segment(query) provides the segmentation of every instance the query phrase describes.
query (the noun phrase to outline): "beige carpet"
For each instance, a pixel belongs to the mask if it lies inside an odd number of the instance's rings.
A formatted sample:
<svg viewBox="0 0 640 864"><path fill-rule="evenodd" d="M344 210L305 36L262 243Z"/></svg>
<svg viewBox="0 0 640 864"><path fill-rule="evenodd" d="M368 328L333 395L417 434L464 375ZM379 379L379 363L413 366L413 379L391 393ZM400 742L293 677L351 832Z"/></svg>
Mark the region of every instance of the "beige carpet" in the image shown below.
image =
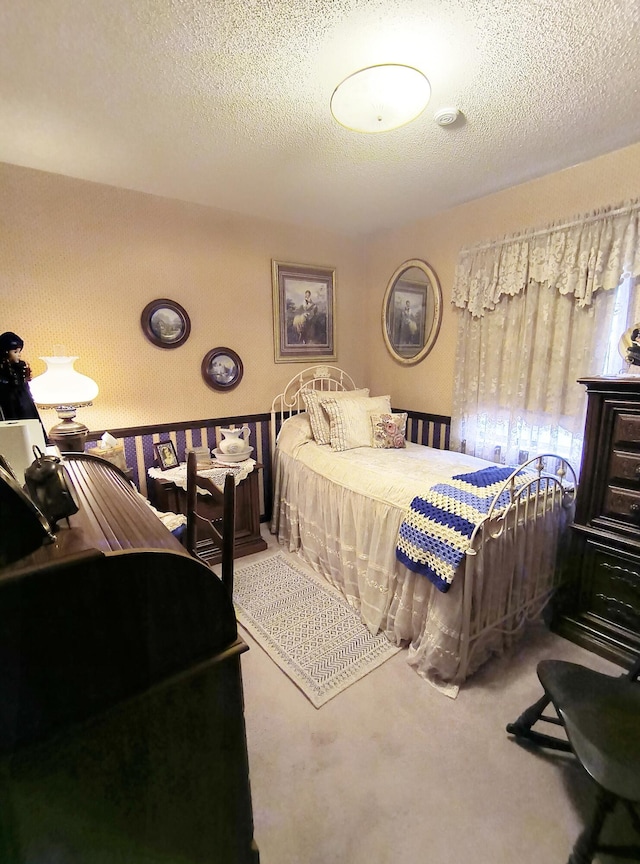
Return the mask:
<svg viewBox="0 0 640 864"><path fill-rule="evenodd" d="M519 745L505 731L505 726L540 694L535 665L545 657L560 657L619 675L621 669L540 627L533 627L508 655L489 662L465 684L456 700L448 699L424 682L407 663L403 650L317 711L245 630L240 630L251 649L241 657L256 842L262 864L537 864L565 864L578 834L590 816L595 799L592 782L567 754L541 754ZM614 839L635 839L624 811L619 811L606 834ZM236 562L236 568L283 550L265 529L269 550ZM597 864L614 864L611 857L597 856ZM293 554L282 552L297 566L299 559Z"/></svg>
<svg viewBox="0 0 640 864"><path fill-rule="evenodd" d="M373 636L361 622L357 614L340 595L328 585L319 581L313 573L279 553L236 569L234 579L234 602L239 623L247 630L280 668L300 689L317 709L371 672L399 651L382 634Z"/></svg>

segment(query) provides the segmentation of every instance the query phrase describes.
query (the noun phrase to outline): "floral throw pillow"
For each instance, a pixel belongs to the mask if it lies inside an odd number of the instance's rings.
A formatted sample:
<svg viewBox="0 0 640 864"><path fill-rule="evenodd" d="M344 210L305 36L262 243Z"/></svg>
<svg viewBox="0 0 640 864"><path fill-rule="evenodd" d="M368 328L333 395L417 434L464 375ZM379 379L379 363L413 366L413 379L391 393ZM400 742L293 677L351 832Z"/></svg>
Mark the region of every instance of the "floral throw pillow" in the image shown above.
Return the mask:
<svg viewBox="0 0 640 864"><path fill-rule="evenodd" d="M405 433L408 413L371 413L372 435L372 447L382 449L398 449L406 447Z"/></svg>

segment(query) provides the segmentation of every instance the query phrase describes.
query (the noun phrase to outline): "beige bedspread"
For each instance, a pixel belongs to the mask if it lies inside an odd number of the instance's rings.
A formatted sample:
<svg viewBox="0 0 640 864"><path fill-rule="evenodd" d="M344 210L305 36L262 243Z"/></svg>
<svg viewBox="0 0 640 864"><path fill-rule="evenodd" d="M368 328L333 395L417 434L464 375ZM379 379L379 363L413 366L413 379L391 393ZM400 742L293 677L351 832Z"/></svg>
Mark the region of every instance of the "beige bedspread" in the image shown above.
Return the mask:
<svg viewBox="0 0 640 864"><path fill-rule="evenodd" d="M337 453L312 441L307 417L303 413L285 423L279 437L275 463L275 492L272 530L289 550L296 552L343 593L373 634L382 630L393 643L409 647L408 661L421 676L453 697L458 691L463 578L457 578L448 594L440 593L427 578L411 572L397 561L395 552L398 530L411 499L437 483L463 471L477 470L491 463L455 452L437 450L409 443L405 450L378 450L366 447ZM504 650L506 641L499 633L473 658L476 667L491 653Z"/></svg>

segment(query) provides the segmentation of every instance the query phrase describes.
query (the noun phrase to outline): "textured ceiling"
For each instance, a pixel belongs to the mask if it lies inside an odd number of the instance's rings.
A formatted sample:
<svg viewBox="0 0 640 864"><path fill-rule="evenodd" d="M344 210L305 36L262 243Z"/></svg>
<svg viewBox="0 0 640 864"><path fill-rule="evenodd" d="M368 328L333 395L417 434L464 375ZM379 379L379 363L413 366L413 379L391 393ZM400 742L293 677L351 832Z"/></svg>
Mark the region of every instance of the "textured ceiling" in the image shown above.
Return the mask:
<svg viewBox="0 0 640 864"><path fill-rule="evenodd" d="M401 224L573 164L640 140L640 2L634 0L240 0L0 0L0 161L294 223L359 234ZM346 130L332 119L328 102L337 83L359 68L388 61L417 66L433 86L429 106L417 120L402 129L368 136ZM456 124L443 129L434 122L434 112L451 105L463 112Z"/></svg>

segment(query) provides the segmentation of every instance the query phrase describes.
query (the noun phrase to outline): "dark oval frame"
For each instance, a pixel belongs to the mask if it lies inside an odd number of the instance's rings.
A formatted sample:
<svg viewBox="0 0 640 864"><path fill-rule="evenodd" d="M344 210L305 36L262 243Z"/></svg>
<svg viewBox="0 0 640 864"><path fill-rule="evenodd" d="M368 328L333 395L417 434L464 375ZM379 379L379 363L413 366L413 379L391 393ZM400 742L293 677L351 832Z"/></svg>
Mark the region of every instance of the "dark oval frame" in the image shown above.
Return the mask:
<svg viewBox="0 0 640 864"><path fill-rule="evenodd" d="M217 391L228 391L235 388L241 382L243 375L243 364L238 354L234 351L226 347L218 347L207 352L202 361L201 368L202 376L207 386ZM233 371L230 376L214 373L212 368L216 358L227 356L233 363Z"/></svg>
<svg viewBox="0 0 640 864"><path fill-rule="evenodd" d="M164 298L152 301L145 306L141 315L141 326L146 337L152 344L165 349L174 349L184 344L190 335L191 325L189 316L184 308L177 302ZM178 316L179 327L176 337L165 338L153 327L153 319L161 310L166 310Z"/></svg>

